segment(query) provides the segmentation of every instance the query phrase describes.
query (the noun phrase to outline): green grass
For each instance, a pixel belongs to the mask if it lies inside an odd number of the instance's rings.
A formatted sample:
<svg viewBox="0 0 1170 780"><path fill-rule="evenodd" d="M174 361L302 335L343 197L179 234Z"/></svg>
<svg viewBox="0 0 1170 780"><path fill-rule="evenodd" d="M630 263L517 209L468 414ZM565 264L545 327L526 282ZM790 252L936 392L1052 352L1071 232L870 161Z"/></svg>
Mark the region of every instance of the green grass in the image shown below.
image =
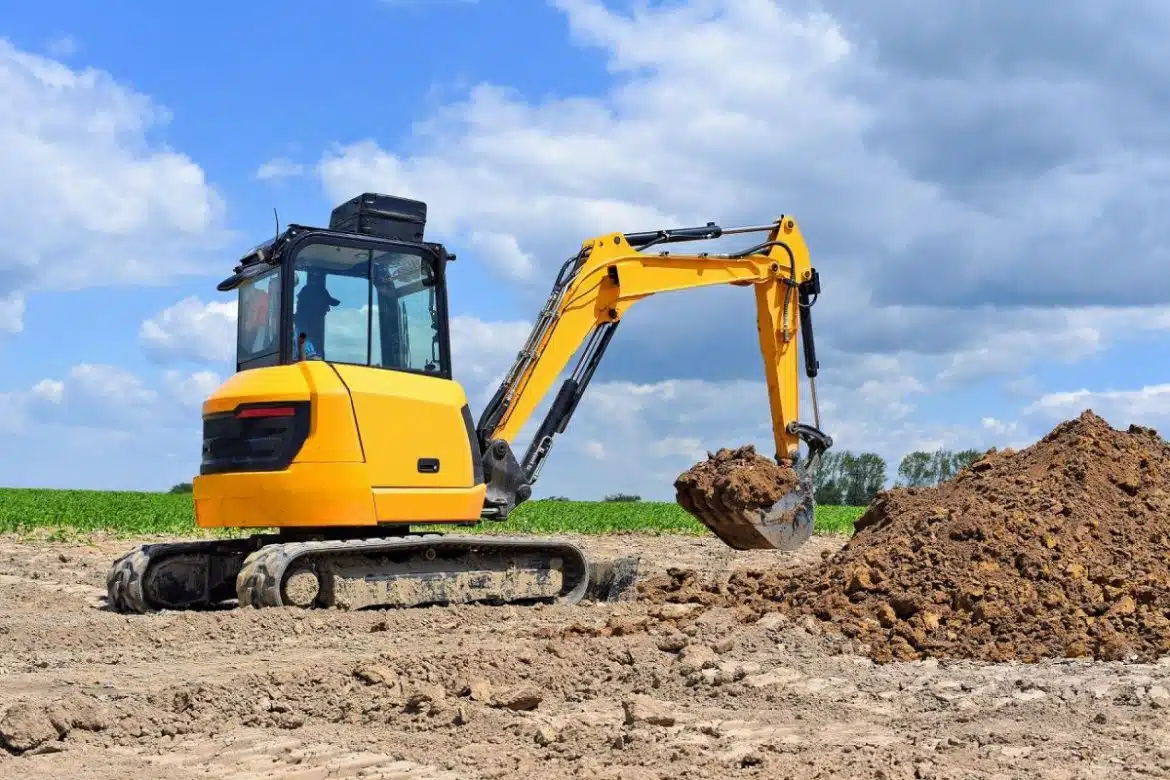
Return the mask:
<svg viewBox="0 0 1170 780"><path fill-rule="evenodd" d="M122 536L134 536L155 534L188 535L199 533L194 524L192 497L188 494L18 489L0 489L0 533L43 534L64 538L98 532ZM599 534L633 532L656 534L705 535L707 529L672 502L630 502L543 501L535 500L522 505L503 523L485 522L473 529L443 526L442 530L500 533L570 533ZM816 529L818 533L851 533L854 522L863 510L856 507L823 506L817 508Z"/></svg>

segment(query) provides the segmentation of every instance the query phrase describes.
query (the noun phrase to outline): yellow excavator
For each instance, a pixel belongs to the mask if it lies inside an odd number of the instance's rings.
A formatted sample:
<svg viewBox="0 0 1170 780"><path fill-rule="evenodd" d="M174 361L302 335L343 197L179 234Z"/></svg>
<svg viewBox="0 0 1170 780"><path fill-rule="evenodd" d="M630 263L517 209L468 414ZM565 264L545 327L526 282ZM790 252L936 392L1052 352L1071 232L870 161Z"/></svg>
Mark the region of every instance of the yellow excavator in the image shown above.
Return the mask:
<svg viewBox="0 0 1170 780"><path fill-rule="evenodd" d="M769 509L714 506L703 496L678 494L678 502L733 549L795 549L812 533L814 506L809 470L833 442L820 429L815 382L818 369L810 314L821 287L796 221L786 215L766 225L735 228L700 227L602 235L585 241L561 268L525 345L476 422L452 369L447 296L447 266L456 259L442 244L425 241L426 203L367 192L334 208L328 229L293 224L249 252L217 289L238 294L237 369L202 405L202 461L193 485L196 524L207 529L256 529L251 536L142 545L114 562L107 577L109 605L122 613L229 605L357 608L475 602L580 601L600 576L579 546L559 539L436 533L432 526L500 521L528 498L556 435L564 431L628 307L653 294L726 284L753 288L777 461L795 467L798 486ZM748 233L767 234L762 242L732 253L675 254L650 248ZM521 458L511 444L576 353L579 358L554 397ZM811 389L814 425L799 421L798 333Z"/></svg>

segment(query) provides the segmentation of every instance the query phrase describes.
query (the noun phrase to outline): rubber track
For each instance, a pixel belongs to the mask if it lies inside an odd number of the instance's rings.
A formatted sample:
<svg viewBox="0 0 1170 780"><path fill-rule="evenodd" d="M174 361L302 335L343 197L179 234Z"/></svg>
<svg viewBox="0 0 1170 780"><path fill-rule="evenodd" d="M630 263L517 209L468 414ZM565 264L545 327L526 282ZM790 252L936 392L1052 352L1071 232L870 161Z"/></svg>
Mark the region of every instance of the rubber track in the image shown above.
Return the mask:
<svg viewBox="0 0 1170 780"><path fill-rule="evenodd" d="M564 603L575 604L585 595L589 584L588 560L580 548L568 542L534 539L499 540L473 536L457 536L438 534L430 534L399 538L380 538L360 540L333 540L268 544L247 557L237 578L237 594L239 606L268 607L284 606L281 591L285 573L293 563L308 556L381 553L391 551L411 551L419 553L427 549L498 551L501 555L513 550L527 552L544 551L547 557L560 556L565 559L565 578L570 587L559 597Z"/></svg>
<svg viewBox="0 0 1170 780"><path fill-rule="evenodd" d="M176 554L211 553L235 546L232 542L221 540L146 544L135 548L114 562L107 574L107 600L110 607L119 612L146 613L157 611L159 607L149 603L143 590L144 577L151 564ZM239 547L246 548L250 540L238 540Z"/></svg>

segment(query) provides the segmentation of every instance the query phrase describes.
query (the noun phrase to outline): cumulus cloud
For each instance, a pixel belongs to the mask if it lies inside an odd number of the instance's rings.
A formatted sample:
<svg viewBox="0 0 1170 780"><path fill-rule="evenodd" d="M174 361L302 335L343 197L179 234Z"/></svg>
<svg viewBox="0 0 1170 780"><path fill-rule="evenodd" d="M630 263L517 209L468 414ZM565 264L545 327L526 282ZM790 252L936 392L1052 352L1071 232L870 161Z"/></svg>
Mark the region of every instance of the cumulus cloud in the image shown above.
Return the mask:
<svg viewBox="0 0 1170 780"><path fill-rule="evenodd" d="M147 354L160 361L183 359L201 362L228 362L234 359L237 311L235 302L205 302L192 295L144 320L139 329L139 340Z"/></svg>
<svg viewBox="0 0 1170 780"><path fill-rule="evenodd" d="M1092 391L1085 389L1046 393L1024 409L1024 415L1046 422L1053 423L1078 415L1086 409L1090 409L1107 420L1115 427L1126 427L1131 424L1154 426L1170 434L1170 383L1145 386L1136 390L1114 390Z"/></svg>
<svg viewBox="0 0 1170 780"><path fill-rule="evenodd" d="M470 237L489 231L535 266L518 278L531 280L533 306L565 254L594 232L719 221L759 222L790 210L800 219L826 283L819 321L826 355L845 360L879 351L943 359L921 365L922 373L956 381L1004 374L1003 351L981 355L989 329L1034 332L1010 353L1025 365L1050 357L1052 345L1074 360L1113 335L1069 328L1069 312L1103 305L1122 313L1139 304L1170 312L1170 264L1160 218L1167 169L1156 146L1132 143L1133 123L1085 115L1082 105L1115 106L1131 117L1156 110L1152 96L1118 88L1122 71L1060 55L1096 22L1085 4L1054 28L1061 34L1019 48L997 23L1028 30L1055 22L1049 9L997 3L975 25L962 8L940 4L909 13L910 25L847 3L829 3L822 11L758 0L641 6L623 14L595 0L559 0L576 43L599 50L614 80L606 95L528 101L509 89L484 83L419 126L412 155L398 155L366 139L328 150L316 168L333 200L373 187L428 200L435 230L478 251ZM735 298L703 292L646 305L623 331L649 351L728 343ZM747 347L715 371L742 374ZM1168 15L1149 8L1142 22L1169 31ZM1128 58L1124 43L1111 40L1100 45ZM953 37L954 51L933 41L938 32ZM1101 276L1105 256L1126 257ZM509 274L484 251L482 260Z"/></svg>
<svg viewBox="0 0 1170 780"><path fill-rule="evenodd" d="M1041 367L1103 357L1115 343L1144 334L1166 342L1170 328L1170 248L1162 216L1170 205L1167 108L1157 88L1170 70L1159 55L1170 24L1165 4L1136 2L1111 27L1117 34L1101 40L1099 7L1083 1L1058 8L997 0L974 10L956 4L899 2L881 7L846 0L776 3L769 0L727 0L614 7L599 0L556 0L576 43L599 53L612 80L604 94L531 99L505 86L482 83L418 124L408 153L398 153L367 137L325 150L315 170L333 201L372 188L428 200L434 234L492 270L534 315L561 260L593 233L704 223L758 223L789 212L799 219L825 286L816 313L825 424L842 447L876 449L895 459L910 449L1001 445L1045 431L1013 415L1044 390ZM630 310L588 401L636 427L644 398L692 383L724 392L761 378L751 307L740 291L719 289L656 297ZM693 389L682 407L662 400L677 416L649 424L641 438L658 444L649 454L703 447L701 436L667 432L667 423L725 419L727 405ZM964 393L991 379L1017 407L988 412L985 397L922 404L937 393ZM487 233L527 260L520 274L471 238ZM723 443L756 430L743 419L721 429Z"/></svg>
<svg viewBox="0 0 1170 780"><path fill-rule="evenodd" d="M173 369L167 371L164 376L167 388L172 397L185 407L198 409L206 399L225 379L215 372L205 370L187 374Z"/></svg>
<svg viewBox="0 0 1170 780"><path fill-rule="evenodd" d="M485 404L504 377L529 335L532 325L523 321L489 321L468 315L456 315L451 318L450 329L454 377L463 383L473 403Z"/></svg>
<svg viewBox="0 0 1170 780"><path fill-rule="evenodd" d="M223 380L214 372L202 371L189 374L174 370L165 373L158 387L142 377L115 365L83 362L72 367L64 377L41 379L26 390L7 394L7 404L17 412L22 424L62 426L117 431L137 435L150 431L197 428L199 421L198 408L204 397Z"/></svg>
<svg viewBox="0 0 1170 780"><path fill-rule="evenodd" d="M166 110L101 70L72 68L45 57L27 53L0 38L0 138L0 171L0 233L6 237L0 248L0 324L8 331L17 329L22 316L22 294L31 290L72 289L97 285L152 283L174 279L176 274L199 272L200 251L220 248L228 235L223 226L224 204L198 164L185 155L147 140L150 133L169 119Z"/></svg>

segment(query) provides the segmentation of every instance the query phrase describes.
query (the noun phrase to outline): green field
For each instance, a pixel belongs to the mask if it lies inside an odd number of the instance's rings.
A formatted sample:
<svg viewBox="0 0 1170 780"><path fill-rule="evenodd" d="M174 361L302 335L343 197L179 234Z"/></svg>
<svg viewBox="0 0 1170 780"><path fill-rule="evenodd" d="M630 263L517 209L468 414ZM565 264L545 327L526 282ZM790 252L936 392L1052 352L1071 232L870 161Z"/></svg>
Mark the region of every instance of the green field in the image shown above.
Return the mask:
<svg viewBox="0 0 1170 780"><path fill-rule="evenodd" d="M70 535L101 532L122 536L157 534L191 534L195 532L192 499L189 494L21 489L0 489L0 533L48 533ZM520 506L505 523L486 522L472 530L497 533L576 533L597 534L630 532L653 533L706 534L706 529L672 502L623 502L549 501L535 500ZM851 533L854 520L861 515L862 508L826 506L817 508L816 527L817 533Z"/></svg>

